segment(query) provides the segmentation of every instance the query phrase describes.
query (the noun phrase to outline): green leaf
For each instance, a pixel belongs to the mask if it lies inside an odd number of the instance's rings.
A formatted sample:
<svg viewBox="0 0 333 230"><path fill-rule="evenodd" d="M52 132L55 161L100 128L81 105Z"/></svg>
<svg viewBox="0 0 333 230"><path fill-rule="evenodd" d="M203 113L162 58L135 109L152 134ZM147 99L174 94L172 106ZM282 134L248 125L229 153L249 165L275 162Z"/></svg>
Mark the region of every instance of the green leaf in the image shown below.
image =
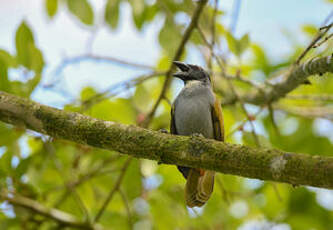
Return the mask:
<svg viewBox="0 0 333 230"><path fill-rule="evenodd" d="M94 95L95 97L97 93L95 89L91 87L84 87L86 88L82 89L80 97L81 99L81 101L85 101L90 99L94 97Z"/></svg>
<svg viewBox="0 0 333 230"><path fill-rule="evenodd" d="M137 86L133 97L133 103L138 110L142 112L148 112L148 111L150 108L150 100L146 100L149 98L151 98L151 96L149 92L149 89L148 91L142 83L141 85Z"/></svg>
<svg viewBox="0 0 333 230"><path fill-rule="evenodd" d="M30 165L31 161L31 157L27 157L29 158L21 159L20 161L16 169L15 168L15 173L14 173L16 178L19 179L20 179L22 175L26 173Z"/></svg>
<svg viewBox="0 0 333 230"><path fill-rule="evenodd" d="M39 83L41 79L41 75L40 74L36 74L35 76L26 83L27 89L26 94L29 95L30 95Z"/></svg>
<svg viewBox="0 0 333 230"><path fill-rule="evenodd" d="M44 66L44 61L43 56L40 50L35 46L32 32L26 23L23 21L17 30L16 35L16 44L17 58L18 64L20 64L31 70L35 71L35 73L39 74L41 73Z"/></svg>
<svg viewBox="0 0 333 230"><path fill-rule="evenodd" d="M332 215L328 212L316 202L316 198L314 193L305 188L298 188L291 192L288 202L287 206L288 210L291 214L287 220L291 225L292 229L332 229L333 225L332 219L333 219ZM305 220L306 222L305 226L304 224Z"/></svg>
<svg viewBox="0 0 333 230"><path fill-rule="evenodd" d="M0 137L1 135L0 142L0 146L11 146L16 142L19 137L20 139L20 137L22 133L14 130L4 123L0 123Z"/></svg>
<svg viewBox="0 0 333 230"><path fill-rule="evenodd" d="M81 22L88 25L92 25L94 20L94 16L93 11L91 6L88 2L87 0L67 0L68 9L69 9L71 13L77 17Z"/></svg>
<svg viewBox="0 0 333 230"><path fill-rule="evenodd" d="M141 29L143 24L144 24L145 19L144 14L144 9L145 7L144 0L129 0L130 5L131 3L132 12L132 16L137 29Z"/></svg>
<svg viewBox="0 0 333 230"><path fill-rule="evenodd" d="M181 30L181 28L175 24L175 22L171 20L167 19L163 27L160 31L159 36L159 42L168 55L168 56L172 57L175 53L180 41L181 41L182 36L180 32ZM172 35L172 40L171 38Z"/></svg>
<svg viewBox="0 0 333 230"><path fill-rule="evenodd" d="M7 175L11 173L12 171L11 161L13 156L12 151L8 150L1 156L0 161L1 171L5 172Z"/></svg>
<svg viewBox="0 0 333 230"><path fill-rule="evenodd" d="M40 50L33 45L30 45L29 49L30 53L30 69L35 71L35 73L41 73L44 66L44 61L43 56Z"/></svg>
<svg viewBox="0 0 333 230"><path fill-rule="evenodd" d="M255 69L259 69L263 71L267 77L271 71L271 66L269 60L264 51L259 45L254 44L251 46L254 56L253 64Z"/></svg>
<svg viewBox="0 0 333 230"><path fill-rule="evenodd" d="M234 38L234 36L229 32L226 33L226 38L228 45L229 48L231 52L235 54L237 56L239 56L239 54L237 42L236 38Z"/></svg>
<svg viewBox="0 0 333 230"><path fill-rule="evenodd" d="M8 67L5 62L5 61L2 60L0 56L0 90L7 91L9 91L10 85L8 78Z"/></svg>
<svg viewBox="0 0 333 230"><path fill-rule="evenodd" d="M142 190L142 178L140 170L140 164L139 160L132 160L132 161L126 172L125 176L124 177L122 186L127 196L127 198L131 200L134 199L140 195Z"/></svg>
<svg viewBox="0 0 333 230"><path fill-rule="evenodd" d="M249 132L243 131L243 135L242 138L245 145L256 147L257 146L255 137L252 132ZM262 135L256 134L256 138L258 138L259 144L262 146L266 147L270 147L270 143L268 139Z"/></svg>
<svg viewBox="0 0 333 230"><path fill-rule="evenodd" d="M16 61L14 57L6 51L1 49L0 50L0 60L1 60L9 67L16 67Z"/></svg>
<svg viewBox="0 0 333 230"><path fill-rule="evenodd" d="M241 39L240 38L238 45L239 43L239 49L240 55L247 49L250 42L249 36L250 35L247 34L243 35Z"/></svg>
<svg viewBox="0 0 333 230"><path fill-rule="evenodd" d="M302 31L311 37L313 37L318 31L317 27L313 25L307 24L308 25L304 25L302 28Z"/></svg>
<svg viewBox="0 0 333 230"><path fill-rule="evenodd" d="M249 44L249 38L248 34L243 35L240 40L237 40L230 32L226 32L226 38L230 51L236 55L238 57L240 57L244 51L245 51Z"/></svg>
<svg viewBox="0 0 333 230"><path fill-rule="evenodd" d="M19 63L28 68L30 67L30 53L29 51L34 43L34 40L32 32L26 23L26 22L23 21L17 30L15 40L16 38L16 43L17 59Z"/></svg>
<svg viewBox="0 0 333 230"><path fill-rule="evenodd" d="M133 107L130 99L119 98L111 101L105 100L101 102L96 104L90 109L89 113L91 116L105 120L109 120L127 124L131 124L135 122L136 112ZM116 113L113 111L117 111Z"/></svg>
<svg viewBox="0 0 333 230"><path fill-rule="evenodd" d="M106 5L104 14L104 18L107 24L113 29L114 29L118 26L119 16L119 12L120 0L108 0L108 1Z"/></svg>
<svg viewBox="0 0 333 230"><path fill-rule="evenodd" d="M133 8L133 16L134 22L136 26L137 29L141 30L143 27L144 23L152 20L155 16L157 12L157 8L155 5L151 5L153 6L144 7L143 11L141 8L138 10L134 10Z"/></svg>
<svg viewBox="0 0 333 230"><path fill-rule="evenodd" d="M54 18L52 17L56 14L58 7L58 0L46 0L46 7L47 13L50 18Z"/></svg>

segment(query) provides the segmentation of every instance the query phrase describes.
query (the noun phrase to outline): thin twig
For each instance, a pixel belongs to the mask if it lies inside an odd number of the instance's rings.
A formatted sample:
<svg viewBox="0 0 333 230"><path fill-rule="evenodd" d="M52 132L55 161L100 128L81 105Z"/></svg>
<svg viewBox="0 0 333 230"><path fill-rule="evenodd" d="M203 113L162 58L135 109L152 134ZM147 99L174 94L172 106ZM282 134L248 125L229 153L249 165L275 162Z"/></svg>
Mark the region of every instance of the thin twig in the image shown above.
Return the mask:
<svg viewBox="0 0 333 230"><path fill-rule="evenodd" d="M106 56L87 53L89 54L85 54L79 55L74 57L66 58L55 68L56 72L54 73L60 74L64 68L65 68L70 64L74 64L89 60L96 61L108 62L123 65L129 67L139 68L143 69L152 70L156 70L153 66L137 63L129 61L123 60L122 59L110 56Z"/></svg>
<svg viewBox="0 0 333 230"><path fill-rule="evenodd" d="M92 225L87 222L82 222L80 221L75 217L65 212L55 209L44 206L38 202L28 198L21 196L17 194L9 194L1 190L0 195L1 199L7 200L10 204L24 208L32 211L33 212L45 217L51 219L64 226L69 227L81 229L92 230L102 229L103 228L99 225L95 224Z"/></svg>
<svg viewBox="0 0 333 230"><path fill-rule="evenodd" d="M210 50L210 53L208 61L208 68L211 72L212 70L212 68L213 52L215 44L216 30L216 19L218 8L218 4L219 0L215 0L214 3L214 9L212 18L211 27L211 45L213 48L208 50Z"/></svg>
<svg viewBox="0 0 333 230"><path fill-rule="evenodd" d="M276 132L276 133L278 136L279 138L281 135L279 129L275 120L273 106L272 108L272 104L269 104L268 106L269 114L271 121L273 125L274 129Z"/></svg>
<svg viewBox="0 0 333 230"><path fill-rule="evenodd" d="M255 88L260 88L260 86L254 82L248 79L246 79L240 76L239 74L235 75L235 76L224 73L212 73L213 75L217 75L223 77L223 78L233 80L242 82L247 84ZM216 57L215 54L214 56Z"/></svg>
<svg viewBox="0 0 333 230"><path fill-rule="evenodd" d="M316 35L312 40L310 43L297 59L296 58L295 65L299 65L300 62L304 57L314 46L330 29L333 25L333 23L330 24L330 25L323 27L322 26Z"/></svg>
<svg viewBox="0 0 333 230"><path fill-rule="evenodd" d="M276 195L279 201L282 202L283 201L282 196L281 196L279 191L277 187L277 184L272 182L271 183L271 184L274 190L274 192Z"/></svg>
<svg viewBox="0 0 333 230"><path fill-rule="evenodd" d="M124 177L128 167L132 159L132 157L129 157L125 162L121 170L120 174L117 179L113 188L108 195L105 201L104 201L102 206L98 212L94 219L94 223L98 222L108 205L109 203L112 199L114 195L119 188L122 181Z"/></svg>
<svg viewBox="0 0 333 230"><path fill-rule="evenodd" d="M333 33L327 36L320 42L314 45L313 48L317 48L326 42L331 38L333 37Z"/></svg>
<svg viewBox="0 0 333 230"><path fill-rule="evenodd" d="M55 155L55 151L52 138L44 143L45 150L49 153L51 157L57 172L62 180L63 180L63 184L66 185L67 183L65 179L66 178L66 174L64 172L62 163L59 160ZM90 216L88 210L85 206L81 198L74 187L67 187L68 196L70 193L68 192L71 192L74 198L74 199L80 208L83 214L88 221L89 223L90 219ZM57 204L60 205L60 204L61 203ZM54 206L57 207L59 206Z"/></svg>
<svg viewBox="0 0 333 230"><path fill-rule="evenodd" d="M309 76L317 74L322 75L326 73L333 73L333 55L327 55L329 56L320 57L312 59L296 67L294 70L290 71L290 67L285 75L284 79L280 82L275 84L268 88L260 87L261 90L255 89L242 95L242 99L247 103L258 105L266 105L271 103L277 101L285 96L307 80ZM236 102L235 98L225 98L222 102L223 105L230 105Z"/></svg>
<svg viewBox="0 0 333 230"><path fill-rule="evenodd" d="M241 129L249 120L247 118L243 120L240 125L239 125L231 131L226 135L226 139L227 139L233 134L237 131ZM263 107L261 107L259 111L255 114L254 113L254 118L255 118L263 111Z"/></svg>
<svg viewBox="0 0 333 230"><path fill-rule="evenodd" d="M303 107L299 106L297 107L295 106L291 107L280 104L276 104L278 105L274 105L274 108L280 110L282 110L290 114L292 114L298 116L309 118L322 118L330 120L333 120L333 108L329 107L317 107L319 106L313 107Z"/></svg>
<svg viewBox="0 0 333 230"><path fill-rule="evenodd" d="M229 195L222 182L222 179L218 177L216 177L216 181L221 191L222 195L222 199L229 205L231 202L229 196Z"/></svg>
<svg viewBox="0 0 333 230"><path fill-rule="evenodd" d="M307 95L289 95L285 98L287 99L296 100L305 100L322 101L333 101L333 95L325 94L318 94L316 95L311 94Z"/></svg>
<svg viewBox="0 0 333 230"><path fill-rule="evenodd" d="M250 123L251 127L251 132L254 138L255 142L258 147L260 147L260 144L259 139L256 133L255 128L253 121L253 116L250 116L246 109L243 101L236 91L232 83L229 79L227 79L228 85L232 92L234 96L235 96L241 107L241 108L246 116L246 117Z"/></svg>
<svg viewBox="0 0 333 230"><path fill-rule="evenodd" d="M323 26L318 29L321 30L322 30L332 27L333 23L328 24L330 25ZM331 15L333 12L333 11L329 14Z"/></svg>
<svg viewBox="0 0 333 230"><path fill-rule="evenodd" d="M222 59L213 51L214 47L211 43L209 43L202 30L198 25L197 29L199 33L199 34L207 47L208 47L211 53L212 57L216 58L214 59L219 59L220 63L219 65L221 69L223 65L223 69L222 72L219 73L211 72L212 75L217 75L227 79L235 80L243 82L252 86L252 87L259 88L259 86L255 83L247 79L243 78L238 74L235 76L229 75L224 71L226 64L223 59Z"/></svg>
<svg viewBox="0 0 333 230"><path fill-rule="evenodd" d="M81 112L88 109L92 106L103 101L126 91L148 80L158 76L162 76L165 75L165 72L153 72L153 73L142 75L138 77L112 85L102 92L96 94L85 100L81 103L83 107L81 111Z"/></svg>
<svg viewBox="0 0 333 230"><path fill-rule="evenodd" d="M60 186L57 187L52 189L52 191L62 189L65 187L66 189L65 193L58 199L54 206L55 208L58 207L66 200L72 189L79 186L85 182L98 176L104 175L104 174L118 171L120 169L116 169L105 171L107 170L101 170L108 165L110 163L120 158L120 155L116 155L118 156L113 156L104 160L103 162L87 172L86 174L82 175L77 179L73 181L69 181L65 186ZM49 189L48 194L50 191Z"/></svg>
<svg viewBox="0 0 333 230"><path fill-rule="evenodd" d="M59 76L68 65L71 65L80 63L84 61L92 61L105 62L117 64L129 67L145 69L153 71L156 69L152 66L133 62L129 61L123 60L119 58L108 56L99 55L90 53L85 53L87 54L84 54L72 57L64 58L52 72L51 75L54 76ZM51 88L55 86L60 80L60 78L56 78L58 79L52 80L48 83L46 83L42 86L45 88Z"/></svg>
<svg viewBox="0 0 333 230"><path fill-rule="evenodd" d="M130 209L129 203L127 198L125 194L122 190L123 189L120 189L118 190L123 202L127 213L128 219L129 228L132 229L133 227L132 215Z"/></svg>

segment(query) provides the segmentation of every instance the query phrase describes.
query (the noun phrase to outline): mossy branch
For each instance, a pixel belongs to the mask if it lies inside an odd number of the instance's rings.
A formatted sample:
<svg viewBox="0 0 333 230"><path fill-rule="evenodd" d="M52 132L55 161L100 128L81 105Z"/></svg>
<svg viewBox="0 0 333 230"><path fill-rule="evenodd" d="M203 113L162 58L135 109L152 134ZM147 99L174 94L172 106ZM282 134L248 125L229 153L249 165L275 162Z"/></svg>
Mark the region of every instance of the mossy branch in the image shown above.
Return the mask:
<svg viewBox="0 0 333 230"><path fill-rule="evenodd" d="M176 136L145 129L132 125L126 125L100 120L79 114L53 108L0 91L0 121L20 126L54 137L68 140L100 148L112 150L138 158L144 158L154 160L161 163L208 169L223 173L274 181L283 182L295 185L305 185L333 189L333 157L317 156L286 152L274 149L260 148L254 148L241 145L224 143L199 137Z"/></svg>

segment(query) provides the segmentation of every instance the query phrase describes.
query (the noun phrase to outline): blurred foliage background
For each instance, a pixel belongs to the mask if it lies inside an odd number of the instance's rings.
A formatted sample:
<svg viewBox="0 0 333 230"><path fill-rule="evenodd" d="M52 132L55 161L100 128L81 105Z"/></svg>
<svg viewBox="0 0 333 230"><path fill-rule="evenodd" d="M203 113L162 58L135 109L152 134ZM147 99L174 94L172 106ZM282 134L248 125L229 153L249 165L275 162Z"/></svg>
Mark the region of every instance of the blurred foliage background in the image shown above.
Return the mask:
<svg viewBox="0 0 333 230"><path fill-rule="evenodd" d="M125 164L127 157L116 153L51 138L34 132L0 123L0 188L36 201L44 206L55 208L70 214L82 221L93 221L109 194L116 188L111 200L98 221L106 229L227 229L322 230L333 229L333 191L306 187L300 187L219 174L216 180L215 191L209 202L203 208L187 209L184 203L184 179L174 166L162 165L147 160L133 159L129 165ZM39 39L39 27L30 25L28 16L15 29L15 41L0 49L0 90L68 110L80 112L98 118L126 124L142 125L160 95L165 75L178 48L184 31L189 23L197 3L190 0L104 0L97 8L92 0L46 0L37 2L50 30L54 21L65 13L86 38L84 49L71 45L65 49L82 50L74 55L64 56L55 61L46 51L45 43ZM198 26L193 32L182 58L186 62L202 65L212 73L215 88L221 98L229 98L233 91L228 82L240 93L245 93L255 87L269 87L280 79L318 32L320 25L308 23L293 31L282 31L292 48L278 57L270 55L260 43L251 41L251 28L247 34L235 34L239 12L248 10L242 7L243 1L234 0L232 10L223 10L224 1L212 0L204 8ZM259 106L239 103L223 106L227 142L254 146L259 145L308 154L333 155L333 74L309 77L311 84L302 85L275 104ZM19 205L12 205L4 200L0 200L0 229L67 229L71 228ZM174 80L148 127L155 130L169 127L170 117L170 104L182 86L180 82ZM126 20L131 20L135 32L141 36L149 37L154 54L130 50L125 46L141 46L140 42L130 38L133 33L123 21L124 7L131 10ZM51 52L60 52L71 32L65 29L67 21L61 21L63 28L45 37L55 46ZM332 54L332 39L328 39L318 47L309 51L303 61ZM112 37L122 32L120 45L107 55L99 54L96 50L108 50L104 43L99 47L98 33L103 33L107 43L113 43ZM93 66L102 64L106 66L89 72L88 77L81 69L83 63ZM222 76L221 66L214 56L223 61L223 71L233 79L229 80ZM321 15L324 24L332 23L332 16ZM54 41L53 34L62 34L62 41ZM298 2L295 11L302 12L302 3ZM326 6L332 9L332 1L325 1ZM114 187L123 172L119 187ZM154 27L156 32L147 32L149 27ZM279 9L265 9L270 12ZM267 28L267 31L281 28ZM276 48L286 50L282 46ZM125 72L118 71L124 68Z"/></svg>

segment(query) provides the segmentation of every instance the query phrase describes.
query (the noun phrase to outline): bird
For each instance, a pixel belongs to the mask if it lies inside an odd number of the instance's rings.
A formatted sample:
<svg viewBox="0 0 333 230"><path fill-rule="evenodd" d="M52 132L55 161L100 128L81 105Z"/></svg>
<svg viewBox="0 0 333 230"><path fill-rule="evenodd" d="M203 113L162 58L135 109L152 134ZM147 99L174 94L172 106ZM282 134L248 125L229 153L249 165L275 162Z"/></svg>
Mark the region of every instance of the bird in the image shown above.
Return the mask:
<svg viewBox="0 0 333 230"><path fill-rule="evenodd" d="M193 64L188 64L178 61L174 61L173 63L180 71L173 74L173 77L181 79L184 83L184 86L174 101L171 108L170 134L189 136L194 135L204 136L203 137L220 141L224 141L224 128L222 110L220 103L213 91L210 74L201 67ZM185 199L187 207L201 207L208 201L213 191L214 183L215 171L199 169L182 166L177 166L178 169L182 174L186 180L185 191Z"/></svg>

